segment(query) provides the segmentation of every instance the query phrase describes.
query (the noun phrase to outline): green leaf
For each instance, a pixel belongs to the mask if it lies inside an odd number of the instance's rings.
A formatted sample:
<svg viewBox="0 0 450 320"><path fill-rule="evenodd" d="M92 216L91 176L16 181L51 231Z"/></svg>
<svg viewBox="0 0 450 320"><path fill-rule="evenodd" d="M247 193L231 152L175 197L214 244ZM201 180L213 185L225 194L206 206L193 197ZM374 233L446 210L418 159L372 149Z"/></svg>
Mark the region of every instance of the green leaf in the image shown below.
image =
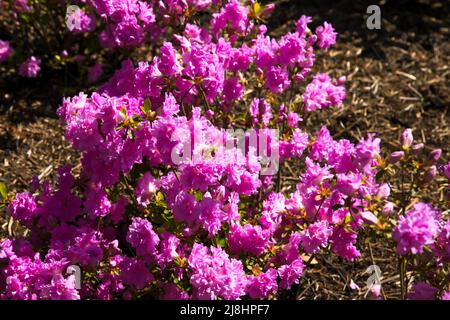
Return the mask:
<svg viewBox="0 0 450 320"><path fill-rule="evenodd" d="M21 17L25 22L29 22L30 20L30 19L29 15L25 14L22 14Z"/></svg>
<svg viewBox="0 0 450 320"><path fill-rule="evenodd" d="M340 204L336 204L332 206L332 210L335 211L341 208L343 206Z"/></svg>
<svg viewBox="0 0 450 320"><path fill-rule="evenodd" d="M199 202L203 199L203 193L200 191L196 191L195 194L196 201Z"/></svg>
<svg viewBox="0 0 450 320"><path fill-rule="evenodd" d="M256 1L253 6L254 13L257 15L262 11L262 7L260 3L257 1Z"/></svg>
<svg viewBox="0 0 450 320"><path fill-rule="evenodd" d="M347 215L345 218L345 222L344 220L345 225L349 224L353 219L353 216L351 215Z"/></svg>
<svg viewBox="0 0 450 320"><path fill-rule="evenodd" d="M125 107L124 106L120 109L120 113L124 116L124 119L127 119L127 111Z"/></svg>
<svg viewBox="0 0 450 320"><path fill-rule="evenodd" d="M145 115L148 115L151 110L151 103L149 99L150 98L146 98L144 102L144 104L145 105L141 106L141 110L143 111Z"/></svg>
<svg viewBox="0 0 450 320"><path fill-rule="evenodd" d="M1 182L0 183L0 194L3 200L7 200L8 196L7 195L7 189L5 184Z"/></svg>
<svg viewBox="0 0 450 320"><path fill-rule="evenodd" d="M164 203L164 195L163 193L158 191L155 196L155 201L157 205L161 205L161 203Z"/></svg>
<svg viewBox="0 0 450 320"><path fill-rule="evenodd" d="M382 170L378 172L377 173L375 177L378 182L383 176L384 176L385 172L386 171Z"/></svg>

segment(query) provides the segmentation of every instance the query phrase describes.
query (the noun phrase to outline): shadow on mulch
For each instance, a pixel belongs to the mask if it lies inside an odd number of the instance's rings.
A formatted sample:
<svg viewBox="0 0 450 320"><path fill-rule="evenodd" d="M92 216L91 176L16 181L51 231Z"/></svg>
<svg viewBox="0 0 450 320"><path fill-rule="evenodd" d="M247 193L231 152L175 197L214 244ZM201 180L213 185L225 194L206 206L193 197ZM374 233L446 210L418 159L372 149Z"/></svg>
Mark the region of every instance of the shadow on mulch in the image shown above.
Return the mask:
<svg viewBox="0 0 450 320"><path fill-rule="evenodd" d="M368 55L380 60L385 58L382 52L382 47L386 45L395 45L407 50L409 46L405 43L401 43L390 40L393 35L400 36L407 33L411 36L407 39L411 42L420 41L428 50L432 50L434 44L434 36L449 27L450 6L443 1L415 0L385 0L381 1L367 0L358 1L346 0L324 0L302 1L281 0L275 1L277 5L275 13L270 18L270 25L275 28L282 26L288 21L295 22L301 14L312 16L316 22L326 21L331 22L333 27L339 32L339 42L352 42L355 37L363 40L362 46L364 47L363 56ZM381 11L382 25L381 30L369 30L365 24L368 16L367 8L372 5L378 5ZM261 2L267 3L274 2L269 0Z"/></svg>
<svg viewBox="0 0 450 320"><path fill-rule="evenodd" d="M20 123L27 124L34 122L43 117L50 118L56 118L56 110L61 103L64 96L72 96L83 90L89 90L90 88L75 79L80 76L76 69L72 67L73 70L67 70L67 74L73 74L70 78L65 78L65 72L61 70L49 71L44 66L37 78L24 78L18 76L15 70L7 69L4 67L0 69L1 74L0 79L0 116L6 117L6 121L10 121L11 125L16 125Z"/></svg>

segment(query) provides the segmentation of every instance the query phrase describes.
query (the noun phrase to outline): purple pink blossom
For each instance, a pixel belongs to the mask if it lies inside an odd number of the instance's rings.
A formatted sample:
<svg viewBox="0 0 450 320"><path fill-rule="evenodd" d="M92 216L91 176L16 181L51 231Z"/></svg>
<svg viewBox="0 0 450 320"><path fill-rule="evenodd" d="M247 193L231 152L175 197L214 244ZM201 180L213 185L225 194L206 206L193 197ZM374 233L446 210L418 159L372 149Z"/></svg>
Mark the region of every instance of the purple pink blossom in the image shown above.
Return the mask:
<svg viewBox="0 0 450 320"><path fill-rule="evenodd" d="M37 77L41 69L40 67L41 61L40 59L33 56L31 56L31 57L21 64L19 68L19 73L22 77L26 77L31 78Z"/></svg>

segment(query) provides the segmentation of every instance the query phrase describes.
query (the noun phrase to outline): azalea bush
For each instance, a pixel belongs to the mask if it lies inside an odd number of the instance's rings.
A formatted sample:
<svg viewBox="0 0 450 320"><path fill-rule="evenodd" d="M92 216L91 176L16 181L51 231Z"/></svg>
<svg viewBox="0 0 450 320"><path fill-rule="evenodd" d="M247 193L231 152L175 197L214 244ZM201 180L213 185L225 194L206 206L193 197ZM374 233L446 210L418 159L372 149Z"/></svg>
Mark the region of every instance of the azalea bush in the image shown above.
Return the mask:
<svg viewBox="0 0 450 320"><path fill-rule="evenodd" d="M87 26L84 20L80 18L80 23L75 24L84 27L83 33L69 30L72 26L70 17L65 15L68 2L64 1L44 0L40 1L28 0L1 0L0 5L0 63L15 71L21 78L56 78L58 74L70 73L71 85L85 81L89 75L90 81L98 80L100 74L97 66L97 72L88 70L97 63L94 55L100 53L99 46L93 40L95 32L87 33L96 27L95 20L90 20ZM69 86L69 78L64 85Z"/></svg>
<svg viewBox="0 0 450 320"><path fill-rule="evenodd" d="M84 22L72 31L95 34L103 46L115 48L159 43L151 60L135 63L127 58L110 79L90 94L83 93L64 99L57 113L65 125L66 137L82 155L81 173L75 175L70 165L60 168L57 186L34 177L27 191L10 196L2 185L3 206L15 222L15 235L0 241L0 298L10 299L280 299L295 291L307 273L314 255L332 254L350 262L361 258L361 245L382 240L397 251L402 298L434 299L449 298L450 223L448 217L450 165L441 161L441 149L429 151L423 144L415 144L412 129L406 129L398 141L398 151L389 154L383 150L381 140L372 132L359 141L336 140L325 126L315 133L303 120L323 109L344 108L346 75L334 78L325 70L316 71L316 51L329 49L336 41L337 35L330 23L314 23L308 15L299 17L294 29L279 37L270 37L264 21L275 6L251 1L226 0L142 1L98 1L80 1L84 11L76 13ZM282 171L290 163L301 172L289 189L284 187ZM413 288L409 288L405 273L412 271L415 276ZM81 269L81 286L71 270L74 265ZM25 73L33 71L38 59L29 59ZM430 189L440 194L439 199L426 200ZM380 286L371 287L373 297L380 297Z"/></svg>
<svg viewBox="0 0 450 320"><path fill-rule="evenodd" d="M0 63L8 63L20 77L31 78L40 77L43 72L45 77L55 77L59 74L70 75L70 81L66 79L65 86L81 86L86 83L91 84L105 79L104 74L108 75L110 70L117 66L111 61L120 61L129 56L138 52L142 55L157 49L164 40L183 31L186 25L194 21L200 21L205 13L219 8L221 1L159 1L153 0L149 1L45 0L0 0Z"/></svg>

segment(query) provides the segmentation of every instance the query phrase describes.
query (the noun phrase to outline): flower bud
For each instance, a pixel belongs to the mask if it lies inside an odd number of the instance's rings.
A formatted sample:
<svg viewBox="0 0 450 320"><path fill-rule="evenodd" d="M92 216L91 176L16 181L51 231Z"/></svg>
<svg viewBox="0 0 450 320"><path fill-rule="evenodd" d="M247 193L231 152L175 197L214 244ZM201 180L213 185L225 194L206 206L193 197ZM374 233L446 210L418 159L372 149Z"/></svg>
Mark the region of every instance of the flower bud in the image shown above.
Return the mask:
<svg viewBox="0 0 450 320"><path fill-rule="evenodd" d="M263 74L263 70L262 69L258 67L258 68L255 69L255 73L257 76L261 76Z"/></svg>
<svg viewBox="0 0 450 320"><path fill-rule="evenodd" d="M267 31L267 27L264 25L260 25L258 28L258 32L260 35L264 35Z"/></svg>
<svg viewBox="0 0 450 320"><path fill-rule="evenodd" d="M361 217L366 223L371 224L377 224L378 222L378 218L371 212L369 211L365 211L361 213Z"/></svg>
<svg viewBox="0 0 450 320"><path fill-rule="evenodd" d="M390 161L393 165L394 164L398 162L403 158L405 154L404 151L396 151L392 153L391 153L390 157Z"/></svg>
<svg viewBox="0 0 450 320"><path fill-rule="evenodd" d="M378 299L380 298L381 290L381 285L379 284L374 284L370 289L370 295L372 299Z"/></svg>
<svg viewBox="0 0 450 320"><path fill-rule="evenodd" d="M377 196L379 199L383 199L389 197L390 193L390 188L388 184L386 182L379 187L377 194Z"/></svg>
<svg viewBox="0 0 450 320"><path fill-rule="evenodd" d="M359 195L364 198L370 198L370 194L368 189L366 188L368 187L362 186L358 189L358 191Z"/></svg>
<svg viewBox="0 0 450 320"><path fill-rule="evenodd" d="M360 290L360 287L352 280L354 279L350 279L350 282L349 287L353 290Z"/></svg>
<svg viewBox="0 0 450 320"><path fill-rule="evenodd" d="M192 228L188 227L187 227L182 230L182 234L184 237L188 237L193 236L191 235L195 232L194 231Z"/></svg>
<svg viewBox="0 0 450 320"><path fill-rule="evenodd" d="M442 166L441 169L443 175L449 179L450 179L450 162L448 163L447 164Z"/></svg>
<svg viewBox="0 0 450 320"><path fill-rule="evenodd" d="M226 190L224 186L222 184L218 189L217 191L216 198L219 201L224 201L226 194Z"/></svg>
<svg viewBox="0 0 450 320"><path fill-rule="evenodd" d="M36 192L40 188L41 184L39 179L38 176L33 176L30 183L30 192L32 193Z"/></svg>
<svg viewBox="0 0 450 320"><path fill-rule="evenodd" d="M293 128L297 127L299 120L300 122L300 117L297 113L293 112L289 112L287 119L287 126L291 128Z"/></svg>
<svg viewBox="0 0 450 320"><path fill-rule="evenodd" d="M346 76L340 76L337 81L337 84L340 85L344 85L346 81Z"/></svg>
<svg viewBox="0 0 450 320"><path fill-rule="evenodd" d="M298 73L294 75L293 80L297 82L299 82L303 80L304 80L304 76L300 73Z"/></svg>
<svg viewBox="0 0 450 320"><path fill-rule="evenodd" d="M210 120L212 119L214 115L214 111L212 110L207 110L206 113L206 117L209 121Z"/></svg>
<svg viewBox="0 0 450 320"><path fill-rule="evenodd" d="M262 13L262 15L267 16L271 14L275 8L275 3L272 3L265 5Z"/></svg>
<svg viewBox="0 0 450 320"><path fill-rule="evenodd" d="M400 141L403 147L409 147L412 145L413 141L412 129L405 129L402 134L400 138Z"/></svg>
<svg viewBox="0 0 450 320"><path fill-rule="evenodd" d="M312 46L317 40L317 36L314 34L310 36L307 41L307 46Z"/></svg>
<svg viewBox="0 0 450 320"><path fill-rule="evenodd" d="M382 215L384 216L388 216L392 214L394 210L395 204L391 202L386 202L383 207L382 210Z"/></svg>
<svg viewBox="0 0 450 320"><path fill-rule="evenodd" d="M411 149L411 154L416 155L418 155L422 150L424 146L424 144L422 143L417 143L419 144L414 144Z"/></svg>
<svg viewBox="0 0 450 320"><path fill-rule="evenodd" d="M433 163L435 163L440 159L442 152L442 150L440 149L434 149L434 150L430 152L429 156L429 160Z"/></svg>
<svg viewBox="0 0 450 320"><path fill-rule="evenodd" d="M429 183L430 182L436 177L437 173L437 167L434 165L433 165L426 171L423 178L425 183Z"/></svg>

